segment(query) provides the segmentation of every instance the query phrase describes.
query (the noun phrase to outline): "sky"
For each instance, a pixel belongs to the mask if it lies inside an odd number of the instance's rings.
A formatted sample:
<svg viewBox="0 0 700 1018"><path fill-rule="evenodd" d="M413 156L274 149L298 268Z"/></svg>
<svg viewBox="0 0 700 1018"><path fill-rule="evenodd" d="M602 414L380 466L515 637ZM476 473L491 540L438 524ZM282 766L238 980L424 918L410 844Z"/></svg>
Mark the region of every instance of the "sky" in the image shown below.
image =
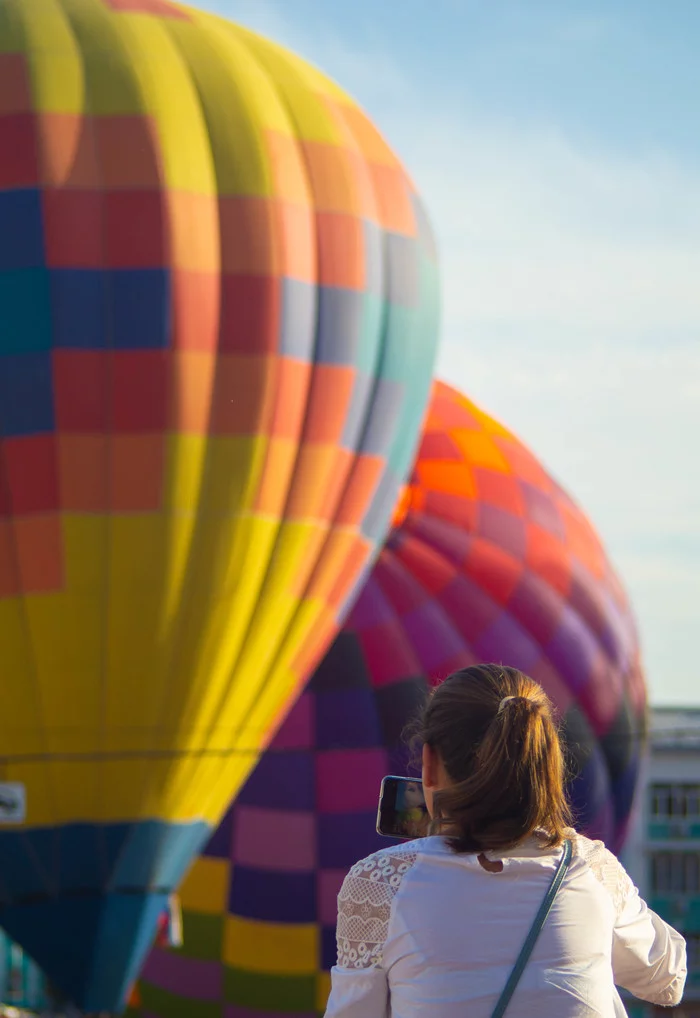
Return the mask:
<svg viewBox="0 0 700 1018"><path fill-rule="evenodd" d="M700 706L700 683L694 662L700 603L700 177L700 63L697 59L700 7L696 0L577 0L196 0L199 5L234 19L289 46L330 75L362 105L404 161L427 204L439 243L443 285L443 331L438 373L512 428L589 513L625 583L639 620L652 703Z"/></svg>

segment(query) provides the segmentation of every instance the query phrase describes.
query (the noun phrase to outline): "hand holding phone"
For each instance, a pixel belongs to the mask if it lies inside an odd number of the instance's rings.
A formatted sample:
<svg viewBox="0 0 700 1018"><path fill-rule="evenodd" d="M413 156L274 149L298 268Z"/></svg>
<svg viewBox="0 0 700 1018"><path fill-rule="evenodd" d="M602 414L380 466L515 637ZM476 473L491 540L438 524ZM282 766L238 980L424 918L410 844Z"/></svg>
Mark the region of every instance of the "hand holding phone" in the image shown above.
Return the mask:
<svg viewBox="0 0 700 1018"><path fill-rule="evenodd" d="M376 830L379 834L388 837L400 839L411 839L427 836L430 819L425 802L422 783L419 779L395 776L387 776L382 780Z"/></svg>

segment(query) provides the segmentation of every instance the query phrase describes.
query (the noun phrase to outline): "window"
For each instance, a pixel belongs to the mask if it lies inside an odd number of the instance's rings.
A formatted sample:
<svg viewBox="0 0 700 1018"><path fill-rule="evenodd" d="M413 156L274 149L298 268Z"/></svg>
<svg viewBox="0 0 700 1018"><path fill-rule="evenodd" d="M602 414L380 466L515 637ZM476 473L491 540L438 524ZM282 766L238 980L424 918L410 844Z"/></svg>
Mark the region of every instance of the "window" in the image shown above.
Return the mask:
<svg viewBox="0 0 700 1018"><path fill-rule="evenodd" d="M654 853L651 858L651 887L653 892L666 892L670 890L670 853Z"/></svg>
<svg viewBox="0 0 700 1018"><path fill-rule="evenodd" d="M690 818L697 818L700 814L700 786L689 786L686 795L686 815Z"/></svg>
<svg viewBox="0 0 700 1018"><path fill-rule="evenodd" d="M700 852L663 852L654 852L651 857L651 888L654 893L694 894L700 893Z"/></svg>
<svg viewBox="0 0 700 1018"><path fill-rule="evenodd" d="M671 803L672 799L671 786L661 785L652 785L651 790L651 812L654 817L667 817L671 815Z"/></svg>
<svg viewBox="0 0 700 1018"><path fill-rule="evenodd" d="M700 971L700 933L688 933L684 935L687 944L688 962L688 968L689 972L695 970Z"/></svg>
<svg viewBox="0 0 700 1018"><path fill-rule="evenodd" d="M651 795L651 813L654 818L661 819L675 819L696 818L700 817L700 784L653 784L650 789Z"/></svg>

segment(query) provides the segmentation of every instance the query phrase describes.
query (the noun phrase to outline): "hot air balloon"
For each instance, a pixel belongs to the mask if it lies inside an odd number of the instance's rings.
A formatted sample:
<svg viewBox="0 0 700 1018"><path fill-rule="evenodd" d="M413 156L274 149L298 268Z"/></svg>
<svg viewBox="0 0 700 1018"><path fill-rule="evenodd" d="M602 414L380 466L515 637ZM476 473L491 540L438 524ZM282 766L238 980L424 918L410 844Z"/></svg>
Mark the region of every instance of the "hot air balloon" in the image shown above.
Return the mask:
<svg viewBox="0 0 700 1018"><path fill-rule="evenodd" d="M430 687L456 669L482 661L499 661L521 668L541 681L560 711L576 776L571 790L580 828L618 848L629 816L644 730L645 692L635 626L626 597L596 534L582 512L513 434L452 388L437 383L413 474L397 509L394 528L347 621L304 694L183 885L184 945L180 952L152 951L132 1000L132 1014L154 1018L248 1018L322 1014L328 991L328 971L335 962L336 895L346 871L360 857L389 842L374 833L380 779L385 773L407 773L409 747L402 733Z"/></svg>
<svg viewBox="0 0 700 1018"><path fill-rule="evenodd" d="M389 525L398 490L410 468L428 395L437 335L437 269L429 225L407 173L363 113L341 89L296 56L241 27L164 0L5 0L0 5L0 684L0 922L72 1000L87 1010L116 1009L134 977L170 894L247 775L331 639Z"/></svg>

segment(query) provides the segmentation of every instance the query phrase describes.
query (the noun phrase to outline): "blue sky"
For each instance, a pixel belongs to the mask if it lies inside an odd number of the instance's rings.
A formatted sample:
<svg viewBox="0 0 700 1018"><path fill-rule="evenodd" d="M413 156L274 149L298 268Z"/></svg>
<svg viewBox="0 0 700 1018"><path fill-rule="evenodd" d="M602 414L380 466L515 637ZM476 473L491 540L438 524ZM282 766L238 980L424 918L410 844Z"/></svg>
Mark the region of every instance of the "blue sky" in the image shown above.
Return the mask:
<svg viewBox="0 0 700 1018"><path fill-rule="evenodd" d="M278 39L321 67L357 98L403 158L427 201L439 240L443 274L444 320L439 373L514 428L582 504L598 528L630 592L640 623L652 699L655 703L700 704L695 660L700 600L700 106L700 63L697 59L700 13L698 0L675 0L671 7L654 0L477 0L198 0L202 5Z"/></svg>

